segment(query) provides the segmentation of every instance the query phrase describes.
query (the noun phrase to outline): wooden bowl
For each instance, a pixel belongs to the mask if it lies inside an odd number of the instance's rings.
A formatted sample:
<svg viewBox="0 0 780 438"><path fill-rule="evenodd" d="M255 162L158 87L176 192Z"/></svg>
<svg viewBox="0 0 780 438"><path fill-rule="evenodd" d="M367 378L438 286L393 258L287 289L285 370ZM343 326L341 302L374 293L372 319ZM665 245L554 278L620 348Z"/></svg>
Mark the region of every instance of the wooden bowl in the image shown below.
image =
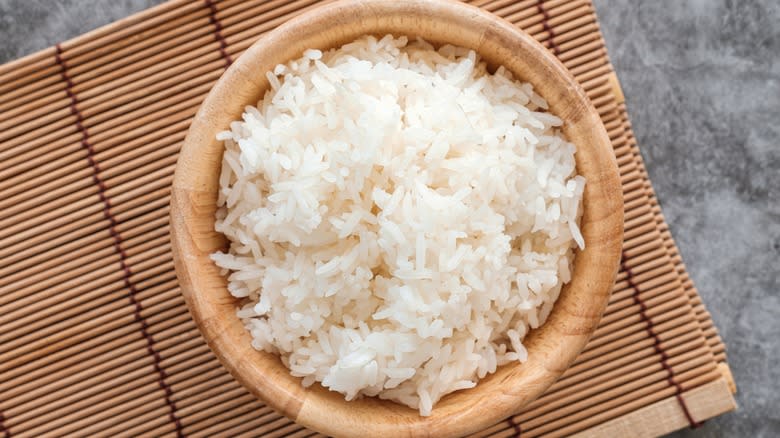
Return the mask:
<svg viewBox="0 0 780 438"><path fill-rule="evenodd" d="M291 419L314 430L337 436L455 436L481 430L512 414L537 397L567 369L592 335L608 302L620 258L623 230L622 189L611 144L601 121L582 89L557 59L531 37L500 18L459 2L408 0L375 0L331 3L304 14L265 35L236 60L209 93L192 124L179 157L172 188L171 213L174 258L180 285L194 320L214 353L231 374L256 396ZM576 255L572 281L564 289L545 325L531 332L524 342L530 355L526 363L500 367L496 373L481 380L475 388L450 394L437 403L430 417L421 417L415 409L369 397L347 403L342 395L316 385L303 389L299 378L294 378L276 356L252 349L249 335L236 315L237 302L226 289L226 281L208 255L227 246L225 238L214 230L217 194L223 147L215 138L217 132L227 129L231 121L240 119L244 106L258 103L268 86L264 74L276 65L298 57L308 48L326 49L339 46L366 34L389 34L423 37L433 43L449 43L474 49L491 65L504 65L518 78L531 83L537 92L548 101L552 112L565 120L564 133L577 145L576 166L586 180L581 228L587 247Z"/></svg>

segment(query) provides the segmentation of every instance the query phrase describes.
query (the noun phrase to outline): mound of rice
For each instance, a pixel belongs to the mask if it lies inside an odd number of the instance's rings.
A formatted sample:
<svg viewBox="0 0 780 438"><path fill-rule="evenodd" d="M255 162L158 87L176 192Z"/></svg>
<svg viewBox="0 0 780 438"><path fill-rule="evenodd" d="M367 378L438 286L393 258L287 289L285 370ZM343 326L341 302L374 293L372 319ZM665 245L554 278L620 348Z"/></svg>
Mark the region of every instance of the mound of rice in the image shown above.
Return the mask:
<svg viewBox="0 0 780 438"><path fill-rule="evenodd" d="M351 399L364 395L397 401L429 415L434 404L445 394L470 387L502 364L525 361L528 353L521 342L528 331L544 323L564 283L569 281L574 247L585 245L576 224L585 180L575 174L574 147L560 134L561 119L546 112L547 104L527 83L516 82L503 67L491 75L474 51L447 45L436 50L425 42L387 36L379 40L368 36L329 52L308 49L302 58L277 67L267 76L272 88L257 107L247 107L242 119L217 136L225 145L216 229L231 241L229 252L213 254L212 259L229 274L229 291L245 303L238 311L258 350L275 353L306 387L316 382Z"/></svg>

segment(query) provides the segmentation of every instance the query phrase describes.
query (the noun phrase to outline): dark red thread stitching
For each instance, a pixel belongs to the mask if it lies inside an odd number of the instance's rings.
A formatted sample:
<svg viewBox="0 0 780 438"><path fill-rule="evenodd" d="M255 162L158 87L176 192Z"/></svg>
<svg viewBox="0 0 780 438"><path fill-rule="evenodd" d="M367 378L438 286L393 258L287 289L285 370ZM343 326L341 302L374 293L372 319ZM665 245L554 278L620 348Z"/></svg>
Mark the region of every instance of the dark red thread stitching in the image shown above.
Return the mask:
<svg viewBox="0 0 780 438"><path fill-rule="evenodd" d="M215 39L219 44L219 51L226 63L226 67L229 67L232 63L232 59L227 51L227 44L222 32L223 28L220 22L216 17L217 11L216 7L212 0L204 0L204 2L209 9L209 17L210 23L214 26L215 30L214 33Z"/></svg>
<svg viewBox="0 0 780 438"><path fill-rule="evenodd" d="M550 47L552 51L556 56L560 54L560 49L554 40L555 36L555 32L549 24L550 17L548 13L543 4L544 0L537 0L537 8L538 12L542 14L543 18L542 23L543 29L547 32L549 36L548 40Z"/></svg>
<svg viewBox="0 0 780 438"><path fill-rule="evenodd" d="M669 357L660 345L661 341L658 335L653 328L654 325L652 321L647 315L647 307L640 297L640 292L639 288L633 280L633 273L626 263L626 255L623 251L621 261L621 268L626 274L626 281L633 292L632 297L635 303L639 305L641 319L646 325L646 330L654 340L653 346L656 353L660 355L662 368L667 372L667 380L671 386L675 387L676 391L675 396L685 415L691 428L698 428L702 424L696 421L691 414L687 405L682 396L683 388L674 378L674 373L668 362Z"/></svg>
<svg viewBox="0 0 780 438"><path fill-rule="evenodd" d="M11 433L9 429L5 427L4 423L5 423L6 419L4 415L0 411L0 433L2 433L5 438L11 438Z"/></svg>
<svg viewBox="0 0 780 438"><path fill-rule="evenodd" d="M120 266L123 272L123 279L125 287L130 291L129 298L134 308L134 320L141 325L141 333L147 344L147 352L153 357L155 370L159 376L158 383L165 394L165 400L169 408L169 417L175 425L177 437L184 437L181 421L176 415L176 406L172 399L173 394L171 388L166 382L167 374L161 367L161 358L159 354L154 348L155 341L148 331L148 325L141 314L142 310L141 303L136 299L137 290L130 279L132 274L131 270L127 262L127 255L122 246L122 239L116 228L117 222L111 211L111 204L106 194L106 185L100 177L101 170L95 158L95 151L89 140L89 135L84 123L84 119L78 108L78 99L72 89L73 83L67 72L68 68L66 63L62 57L62 47L57 43L55 56L56 62L60 67L60 74L66 85L66 93L71 102L69 106L72 114L76 119L76 127L82 136L81 144L87 152L87 160L92 169L92 179L98 188L98 196L103 205L103 215L110 225L110 234L113 240L113 246L120 259Z"/></svg>
<svg viewBox="0 0 780 438"><path fill-rule="evenodd" d="M513 417L509 417L506 421L513 429L515 433L512 437L517 438L521 437L522 430L521 429L521 425L514 421Z"/></svg>

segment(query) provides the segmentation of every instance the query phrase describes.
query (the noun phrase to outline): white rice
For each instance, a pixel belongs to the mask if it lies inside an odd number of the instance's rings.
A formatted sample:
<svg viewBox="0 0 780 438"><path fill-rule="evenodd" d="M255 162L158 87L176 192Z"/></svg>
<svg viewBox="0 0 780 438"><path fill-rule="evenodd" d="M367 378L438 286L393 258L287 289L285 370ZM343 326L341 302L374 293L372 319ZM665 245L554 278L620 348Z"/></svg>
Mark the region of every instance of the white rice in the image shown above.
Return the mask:
<svg viewBox="0 0 780 438"><path fill-rule="evenodd" d="M546 111L547 102L501 67L492 75L473 51L446 45L437 50L425 42L387 36L380 40L367 36L333 51L307 50L302 58L277 67L267 77L273 87L256 107L247 107L242 119L217 136L225 145L216 229L230 238L230 252L213 254L212 259L229 274L229 291L246 302L237 313L251 333L255 349L275 353L306 387L316 382L351 399L364 395L397 401L429 415L436 402L447 393L475 386L477 381L504 364L528 359L522 341L529 330L544 323L564 283L569 281L574 246L584 246L577 224L585 180L575 171L575 147L560 134L561 120Z"/></svg>

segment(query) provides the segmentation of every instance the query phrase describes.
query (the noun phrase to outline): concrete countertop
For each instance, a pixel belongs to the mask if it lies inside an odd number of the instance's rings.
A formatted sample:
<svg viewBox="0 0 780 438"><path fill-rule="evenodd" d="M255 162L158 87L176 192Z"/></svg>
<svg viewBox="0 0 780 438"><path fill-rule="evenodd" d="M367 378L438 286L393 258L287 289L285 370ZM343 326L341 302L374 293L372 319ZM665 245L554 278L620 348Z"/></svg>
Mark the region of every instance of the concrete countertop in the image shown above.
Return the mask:
<svg viewBox="0 0 780 438"><path fill-rule="evenodd" d="M611 57L623 86L635 133L666 217L689 270L728 347L729 362L737 382L739 410L706 422L701 429L675 433L675 437L780 437L780 187L780 21L780 0L594 0ZM0 62L10 61L159 3L155 0L0 0Z"/></svg>

